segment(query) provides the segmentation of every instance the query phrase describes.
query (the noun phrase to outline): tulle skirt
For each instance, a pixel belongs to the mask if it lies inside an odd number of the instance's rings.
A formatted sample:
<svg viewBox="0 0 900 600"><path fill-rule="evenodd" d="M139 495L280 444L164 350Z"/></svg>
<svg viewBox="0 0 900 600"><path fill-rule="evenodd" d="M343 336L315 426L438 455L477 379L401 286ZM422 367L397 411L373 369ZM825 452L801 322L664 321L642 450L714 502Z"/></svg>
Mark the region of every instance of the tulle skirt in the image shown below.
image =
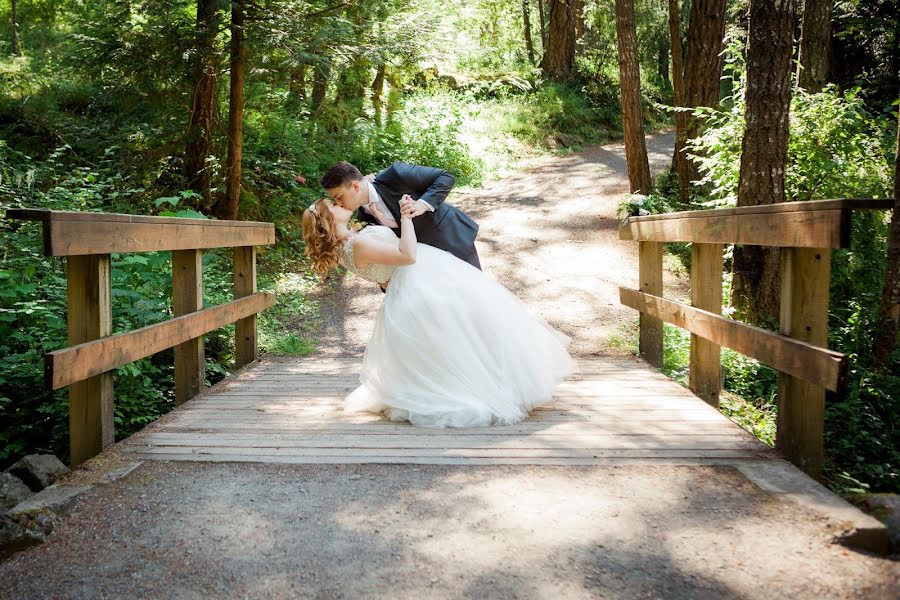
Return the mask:
<svg viewBox="0 0 900 600"><path fill-rule="evenodd" d="M420 243L415 264L397 268L392 276L365 352L359 387L345 399L345 411L383 412L391 420L407 420L414 425L430 427L472 427L515 423L525 419L532 408L550 401L559 382L574 371L575 363L566 350L570 339L530 313L526 306L507 289L477 269L446 252Z"/></svg>

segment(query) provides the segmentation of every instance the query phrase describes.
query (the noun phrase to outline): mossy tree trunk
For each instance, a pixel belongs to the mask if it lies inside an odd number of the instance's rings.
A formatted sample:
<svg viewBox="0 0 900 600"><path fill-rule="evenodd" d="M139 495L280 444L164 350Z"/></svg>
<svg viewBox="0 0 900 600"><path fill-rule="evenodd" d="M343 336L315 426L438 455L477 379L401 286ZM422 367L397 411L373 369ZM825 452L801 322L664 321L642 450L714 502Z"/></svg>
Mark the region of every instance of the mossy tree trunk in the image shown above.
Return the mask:
<svg viewBox="0 0 900 600"><path fill-rule="evenodd" d="M723 67L722 49L725 29L725 0L692 0L684 60L682 99L685 107L714 107L718 105L720 93L720 80ZM690 201L690 182L700 179L697 165L686 156L684 143L689 139L697 137L700 132L700 123L687 112L683 118L684 133L680 140L676 134L675 161L680 183L680 193L682 204ZM670 30L672 8L670 5Z"/></svg>
<svg viewBox="0 0 900 600"><path fill-rule="evenodd" d="M215 44L217 35L220 9L218 0L197 0L196 33L196 60L194 68L194 84L189 117L185 163L185 170L189 188L202 195L202 208L208 210L212 204L212 172L207 162L212 150L212 134L215 111L217 76L217 62Z"/></svg>
<svg viewBox="0 0 900 600"><path fill-rule="evenodd" d="M616 22L620 76L622 118L625 143L627 169L631 192L647 194L651 192L651 181L647 151L645 142L641 100L639 62L638 57L633 0L615 0Z"/></svg>
<svg viewBox="0 0 900 600"><path fill-rule="evenodd" d="M246 0L231 0L232 11L231 34L230 95L228 135L228 152L226 164L226 188L225 195L217 205L217 215L223 219L236 219L240 202L242 145L242 123L244 108L244 78L246 63L245 31L244 31Z"/></svg>
<svg viewBox="0 0 900 600"><path fill-rule="evenodd" d="M835 0L805 0L802 19L799 49L797 81L799 87L813 93L820 92L827 82L830 46L831 42L831 17Z"/></svg>
<svg viewBox="0 0 900 600"><path fill-rule="evenodd" d="M545 76L554 81L560 82L568 79L571 74L574 64L575 50L575 25L574 4L573 0L551 0L549 31L547 44L543 56L540 67Z"/></svg>
<svg viewBox="0 0 900 600"><path fill-rule="evenodd" d="M884 368L888 367L897 344L898 328L900 324L900 121L898 121L898 129L896 147L894 175L894 203L889 236L889 242L880 309L873 345L873 353L876 364Z"/></svg>
<svg viewBox="0 0 900 600"><path fill-rule="evenodd" d="M785 175L787 162L788 120L791 94L792 38L795 15L795 0L752 0L750 10L745 121L738 186L737 206L768 205L785 201ZM750 323L771 327L779 322L779 287L780 253L777 248L754 246L739 246L734 249L732 303Z"/></svg>

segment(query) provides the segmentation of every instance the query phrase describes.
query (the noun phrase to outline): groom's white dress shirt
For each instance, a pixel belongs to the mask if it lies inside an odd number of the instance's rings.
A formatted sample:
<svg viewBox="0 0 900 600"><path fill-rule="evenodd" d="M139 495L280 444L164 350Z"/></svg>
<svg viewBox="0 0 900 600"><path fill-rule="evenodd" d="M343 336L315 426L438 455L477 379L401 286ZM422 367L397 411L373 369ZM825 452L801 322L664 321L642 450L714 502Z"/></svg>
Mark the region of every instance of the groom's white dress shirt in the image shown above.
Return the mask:
<svg viewBox="0 0 900 600"><path fill-rule="evenodd" d="M364 209L378 220L383 225L392 228L397 228L398 225L385 203L378 193L371 181L367 181L369 189L369 205L364 205ZM432 212L436 209L423 200L420 199L415 202L422 204L428 211ZM375 211L372 210L371 205L374 205Z"/></svg>

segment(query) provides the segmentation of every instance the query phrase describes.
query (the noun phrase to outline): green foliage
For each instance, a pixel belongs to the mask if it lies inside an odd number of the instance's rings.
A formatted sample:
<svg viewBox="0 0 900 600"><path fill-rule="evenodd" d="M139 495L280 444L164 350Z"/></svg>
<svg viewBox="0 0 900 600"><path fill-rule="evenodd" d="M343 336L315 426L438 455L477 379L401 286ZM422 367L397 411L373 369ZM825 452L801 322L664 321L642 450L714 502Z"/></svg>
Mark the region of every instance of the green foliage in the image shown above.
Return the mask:
<svg viewBox="0 0 900 600"><path fill-rule="evenodd" d="M790 113L790 132L785 189L788 200L803 200L832 198L885 197L891 185L890 158L892 152L891 139L888 133L892 128L886 119L873 115L867 111L857 89L842 92L833 86L828 86L822 93L810 94L802 90L794 90ZM687 143L691 154L698 162L704 176L698 185L708 185L709 206L736 205L744 122L744 102L740 94L729 109L719 110L702 108L695 111L705 122L706 130L700 137Z"/></svg>

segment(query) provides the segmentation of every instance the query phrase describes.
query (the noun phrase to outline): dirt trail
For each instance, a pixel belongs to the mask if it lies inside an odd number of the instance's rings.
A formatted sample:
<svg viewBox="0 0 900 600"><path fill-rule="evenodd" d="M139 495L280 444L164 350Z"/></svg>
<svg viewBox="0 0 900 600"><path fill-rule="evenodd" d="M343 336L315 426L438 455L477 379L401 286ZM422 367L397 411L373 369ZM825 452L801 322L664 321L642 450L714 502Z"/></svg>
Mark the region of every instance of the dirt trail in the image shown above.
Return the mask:
<svg viewBox="0 0 900 600"><path fill-rule="evenodd" d="M609 336L623 334L623 328L636 327L636 313L618 303L618 286L637 287L637 244L619 240L616 210L628 190L623 144L619 141L563 157L549 157L537 166L479 188L454 190L447 200L474 217L482 225L476 242L485 271L507 287L552 325L574 339L570 351L577 356L617 354L624 351L609 345ZM311 333L318 341L318 353L328 356L359 356L364 349L381 296L373 286L350 275L336 276L314 296L321 302L320 326ZM669 165L674 141L673 133L661 133L647 137L651 169L655 176ZM685 296L687 283L670 275L666 279L666 294L676 298Z"/></svg>

